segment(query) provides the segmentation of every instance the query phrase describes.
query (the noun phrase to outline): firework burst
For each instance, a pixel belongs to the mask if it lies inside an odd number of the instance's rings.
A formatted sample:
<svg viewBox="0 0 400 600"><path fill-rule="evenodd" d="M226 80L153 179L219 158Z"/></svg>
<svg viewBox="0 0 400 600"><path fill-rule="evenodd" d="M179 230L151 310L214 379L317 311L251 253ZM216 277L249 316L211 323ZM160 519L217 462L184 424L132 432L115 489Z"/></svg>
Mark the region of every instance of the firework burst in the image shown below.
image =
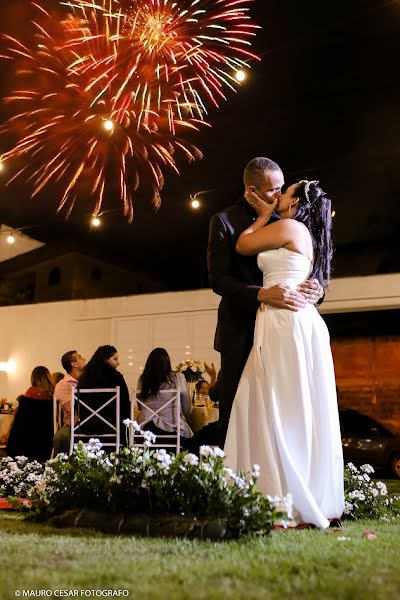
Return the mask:
<svg viewBox="0 0 400 600"><path fill-rule="evenodd" d="M1 161L21 162L21 168L15 172L8 183L23 174L34 185L33 197L51 183L61 186L62 194L58 209L66 208L68 216L78 198L94 202L93 214L100 214L105 193L119 191L127 219L133 220L133 194L143 182L151 184L154 206L159 207L164 166L179 172L174 158L177 151L191 160L201 158L201 152L186 140L187 132L197 130L200 124L205 124L206 103L219 104L226 86L233 87L233 71L241 67L252 55L247 48L255 26L249 23L248 6L251 0L108 0L63 2L68 12L62 20L54 18L37 3L32 3L40 13L34 24L36 35L33 50L12 37L7 57L15 61L21 85L4 100L18 109L3 129L18 136L15 146L2 156Z"/></svg>

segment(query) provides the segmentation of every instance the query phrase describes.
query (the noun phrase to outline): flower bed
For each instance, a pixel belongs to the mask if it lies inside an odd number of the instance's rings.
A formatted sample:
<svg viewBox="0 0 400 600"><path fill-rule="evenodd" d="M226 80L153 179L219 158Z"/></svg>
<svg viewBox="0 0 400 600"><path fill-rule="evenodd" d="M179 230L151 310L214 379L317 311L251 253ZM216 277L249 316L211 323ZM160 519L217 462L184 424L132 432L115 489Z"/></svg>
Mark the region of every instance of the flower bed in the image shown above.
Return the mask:
<svg viewBox="0 0 400 600"><path fill-rule="evenodd" d="M275 505L256 490L257 467L249 474L235 473L224 466L222 451L217 448L202 447L200 460L194 455L185 452L173 457L163 449L139 448L124 448L117 454L107 455L97 440L91 440L88 445L78 444L72 456L60 455L46 464L41 480L32 488L29 497L34 502L38 519L57 518L55 522L69 526L80 510L99 511L123 522L125 527L133 527L132 516L139 532L147 531L149 535L166 530L156 525L161 515L172 524L171 535L177 535L177 531L191 535L197 530L200 537L206 537L221 538L237 537L250 532L269 533L276 520L284 515ZM73 517L70 513L60 520L60 515L71 510L79 511ZM107 520L100 516L88 525ZM87 514L81 524L87 522Z"/></svg>
<svg viewBox="0 0 400 600"><path fill-rule="evenodd" d="M235 472L224 466L224 454L220 449L203 446L200 450L200 457L184 452L175 457L162 449L152 449L154 434L141 431L137 423L127 420L128 440L132 438L133 430L142 432L145 447L123 447L118 454L107 455L98 441L93 439L86 445L80 442L70 457L62 453L44 465L21 457L0 459L0 498L9 501L11 505L31 509L30 513L34 519L49 521L60 527L87 527L106 532L153 536L177 536L222 539L236 538L248 533L268 534L276 522L291 518L291 498L277 498L265 497L255 489L260 468L255 464L251 473ZM359 470L349 462L345 469L345 518L387 518L396 513L392 498L388 498L385 484L371 480L372 467L365 465Z"/></svg>
<svg viewBox="0 0 400 600"><path fill-rule="evenodd" d="M29 463L25 457L1 459L0 464L3 484L0 488L0 495L4 498L11 496L27 497L34 505L33 517L42 520L51 520L59 526L71 526L94 527L101 530L111 528L114 533L131 531L140 535L166 535L222 539L238 537L247 533L269 533L277 519L285 518L291 509L290 499L266 498L255 489L260 467L255 465L251 473L235 473L224 465L224 454L219 448L201 447L200 458L192 454L183 452L176 456L163 449L153 449L154 434L141 431L145 443L144 447L122 448L118 454L107 455L98 441L93 439L86 445L79 443L70 457L62 453L44 465L35 462ZM141 430L137 423L127 420L128 443L134 431Z"/></svg>
<svg viewBox="0 0 400 600"><path fill-rule="evenodd" d="M374 473L374 469L371 465L367 464L362 465L359 469L352 463L348 463L345 467L345 503L344 516L351 519L370 518L374 518L386 520L392 516L397 516L398 510L395 506L393 501L400 499L396 497L392 498L388 496L386 485L382 482L371 479L370 475Z"/></svg>

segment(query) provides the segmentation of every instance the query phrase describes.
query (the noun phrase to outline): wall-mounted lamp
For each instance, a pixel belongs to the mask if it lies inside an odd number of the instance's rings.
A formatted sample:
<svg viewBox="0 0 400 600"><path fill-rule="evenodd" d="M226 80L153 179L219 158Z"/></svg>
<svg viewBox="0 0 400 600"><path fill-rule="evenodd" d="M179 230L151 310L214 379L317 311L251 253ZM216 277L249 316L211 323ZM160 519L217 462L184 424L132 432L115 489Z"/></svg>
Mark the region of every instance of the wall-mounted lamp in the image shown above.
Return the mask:
<svg viewBox="0 0 400 600"><path fill-rule="evenodd" d="M6 361L0 362L0 371L2 371L8 373L15 371L16 366L15 361L11 360Z"/></svg>

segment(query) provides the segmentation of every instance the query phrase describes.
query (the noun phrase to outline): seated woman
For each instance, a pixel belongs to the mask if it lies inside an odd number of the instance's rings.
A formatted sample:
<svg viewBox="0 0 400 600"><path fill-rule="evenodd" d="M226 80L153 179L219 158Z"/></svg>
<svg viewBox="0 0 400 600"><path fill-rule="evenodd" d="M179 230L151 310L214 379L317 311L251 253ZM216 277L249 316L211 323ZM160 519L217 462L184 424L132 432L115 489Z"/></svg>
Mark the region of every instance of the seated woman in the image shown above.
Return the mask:
<svg viewBox="0 0 400 600"><path fill-rule="evenodd" d="M117 369L119 365L118 354L116 347L105 345L99 347L84 368L81 376L79 377L78 384L78 389L114 388L119 386L120 390L120 442L124 443L125 428L122 423L123 420L130 417L130 402L128 389L123 376ZM79 429L80 433L96 437L100 435L112 433L110 427L95 415L88 422L83 424ZM104 394L88 393L84 393L80 399L94 409L99 408L108 399ZM104 419L115 425L115 403L113 401L100 412ZM79 419L81 423L90 414L88 410L80 404L79 407ZM108 438L104 438L105 443Z"/></svg>
<svg viewBox="0 0 400 600"><path fill-rule="evenodd" d="M166 350L162 348L155 348L149 355L143 372L138 381L139 399L147 405L142 408L137 422L141 424L153 415L147 408L156 411L171 398L168 394L162 392L179 388L181 405L180 418L181 448L189 448L189 440L193 434L186 420L191 410L191 405L186 380L182 373L172 371L170 358ZM162 435L176 431L177 427L176 418L176 406L172 403L163 409L150 421L143 425L144 429L152 432L157 435Z"/></svg>
<svg viewBox="0 0 400 600"><path fill-rule="evenodd" d="M46 367L38 366L31 373L31 385L25 393L18 398L19 404L10 434L6 449L8 456L25 456L32 460L43 462L47 461L51 456L53 441L53 385L50 373Z"/></svg>

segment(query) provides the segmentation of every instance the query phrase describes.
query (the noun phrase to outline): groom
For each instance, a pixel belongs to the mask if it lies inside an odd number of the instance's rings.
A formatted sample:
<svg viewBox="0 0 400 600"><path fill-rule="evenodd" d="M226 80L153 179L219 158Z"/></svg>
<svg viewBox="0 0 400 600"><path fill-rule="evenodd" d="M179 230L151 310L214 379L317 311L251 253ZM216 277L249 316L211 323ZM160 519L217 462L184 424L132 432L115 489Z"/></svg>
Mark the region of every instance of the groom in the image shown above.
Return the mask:
<svg viewBox="0 0 400 600"><path fill-rule="evenodd" d="M259 157L249 162L244 172L245 197L211 218L208 245L208 268L210 285L215 293L221 296L214 346L221 356L221 366L215 386L209 391L212 399L219 402L219 422L205 428L196 436L198 444L217 444L223 447L227 431L231 409L241 375L253 344L253 337L256 314L260 304L293 311L298 311L309 303L316 303L322 295L322 288L316 280L304 282L296 291L280 283L268 289L262 288L262 274L257 265L257 256L243 256L237 253L235 248L239 235L257 219L262 211L263 202L273 203L280 195L284 180L282 170L275 162L267 158ZM272 215L271 222L280 217Z"/></svg>

